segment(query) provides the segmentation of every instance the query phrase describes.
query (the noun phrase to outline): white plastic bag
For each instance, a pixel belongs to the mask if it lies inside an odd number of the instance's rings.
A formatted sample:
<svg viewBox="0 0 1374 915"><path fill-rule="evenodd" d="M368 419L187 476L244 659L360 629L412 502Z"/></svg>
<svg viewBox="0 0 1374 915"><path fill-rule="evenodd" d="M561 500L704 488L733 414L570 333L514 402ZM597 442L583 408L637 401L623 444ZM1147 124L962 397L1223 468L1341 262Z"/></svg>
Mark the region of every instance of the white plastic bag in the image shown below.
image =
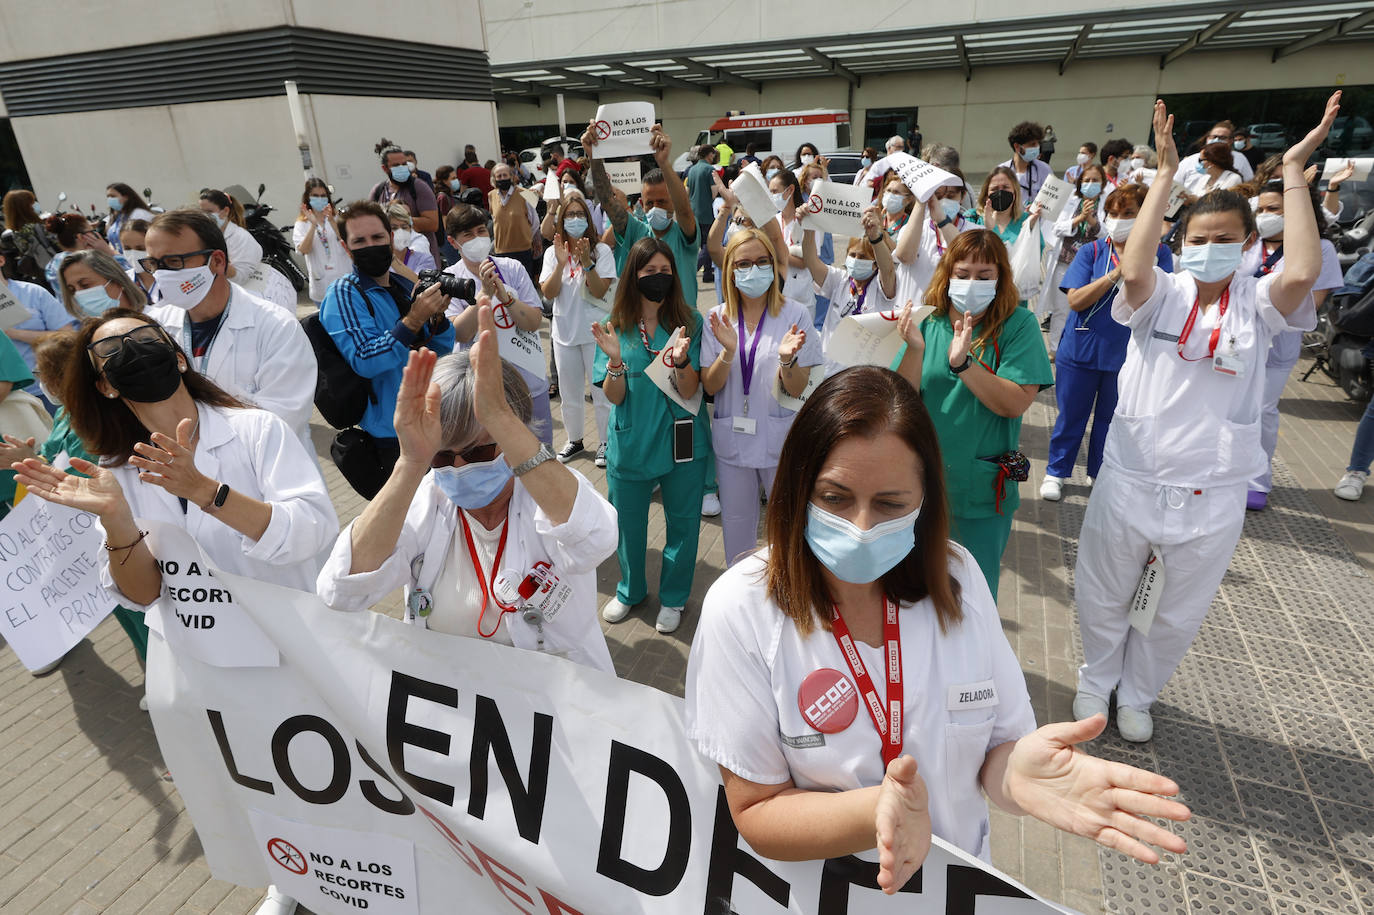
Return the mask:
<svg viewBox="0 0 1374 915"><path fill-rule="evenodd" d="M1043 274L1041 264L1040 237L1038 221L1034 227L1023 224L1022 229L1012 246L1009 253L1014 283L1017 287L1020 299L1027 300L1038 294L1043 281Z"/></svg>

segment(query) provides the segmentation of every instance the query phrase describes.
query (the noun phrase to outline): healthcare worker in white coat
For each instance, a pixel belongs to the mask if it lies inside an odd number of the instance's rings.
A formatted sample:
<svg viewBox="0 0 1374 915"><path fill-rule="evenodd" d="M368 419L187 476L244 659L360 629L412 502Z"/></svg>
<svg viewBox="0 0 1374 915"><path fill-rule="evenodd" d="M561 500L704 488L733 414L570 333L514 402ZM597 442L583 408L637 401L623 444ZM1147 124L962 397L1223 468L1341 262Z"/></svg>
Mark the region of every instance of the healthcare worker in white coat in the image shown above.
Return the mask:
<svg viewBox="0 0 1374 915"><path fill-rule="evenodd" d="M1272 489L1272 459L1276 448L1280 418L1279 401L1289 376L1302 351L1302 331L1293 330L1274 335L1266 358L1264 395L1261 418L1261 443L1266 455L1264 469L1250 482L1246 508L1258 511L1267 507L1269 493ZM1260 243L1246 250L1240 272L1259 277L1284 270L1285 198L1282 182L1276 181L1263 186L1255 199L1256 220ZM1321 237L1321 268L1308 303L1313 310L1306 318L1315 323L1316 314L1332 291L1342 286L1344 282L1337 253L1331 241ZM1313 208L1320 236L1325 223L1325 211L1318 206L1313 192Z"/></svg>
<svg viewBox="0 0 1374 915"><path fill-rule="evenodd" d="M808 331L808 314L803 304L783 296L781 262L767 235L756 227L738 230L724 250L723 263L724 301L708 314L709 333L702 336L702 386L714 399L711 428L722 507L722 528L727 565L757 546L760 489L769 496L782 445L795 414L795 404L786 407L778 401L779 387L788 398L799 398L807 387L812 367L820 362L820 349L814 327Z"/></svg>
<svg viewBox="0 0 1374 915"><path fill-rule="evenodd" d="M960 199L964 191L962 173L957 168L950 171L961 180L961 185L936 188L927 204L914 200L910 217L902 224L895 237L892 254L897 275L897 302L922 302L937 265L952 241L961 233L980 228L977 224L965 218L960 209ZM890 194L900 196L900 190L906 187L892 174L882 196L885 209Z"/></svg>
<svg viewBox="0 0 1374 915"><path fill-rule="evenodd" d="M1074 705L1075 718L1107 711L1111 691L1117 690L1117 726L1124 739L1142 743L1154 734L1149 709L1189 648L1214 598L1243 528L1247 485L1263 468L1260 428L1266 354L1274 334L1303 327L1303 307L1321 267L1321 255L1303 165L1325 137L1339 109L1340 91L1330 97L1322 123L1283 156L1286 269L1259 279L1240 270L1244 249L1259 243L1249 202L1234 191L1212 191L1185 212L1180 224L1182 273L1169 274L1156 266L1157 242L1178 159L1166 106L1157 100L1153 117L1160 172L1145 198L1121 262L1124 287L1112 304L1112 316L1132 330L1119 379L1119 399L1106 442L1103 466L1092 492L1079 539L1075 593L1084 654ZM1152 618L1132 624L1127 615L1149 563L1141 604L1155 607Z"/></svg>
<svg viewBox="0 0 1374 915"><path fill-rule="evenodd" d="M489 298L481 296L477 340L471 350L441 358L425 348L409 354L394 415L401 454L390 477L362 514L342 532L318 581L317 593L337 610L364 610L398 587L406 586L406 621L438 631L562 656L580 664L615 673L596 614L598 565L614 553L617 542L617 513L584 477L562 465L529 428L534 414L528 388L517 368L500 359Z"/></svg>
<svg viewBox="0 0 1374 915"><path fill-rule="evenodd" d="M708 591L689 659L686 690L686 735L721 771L727 803L739 832L757 853L780 860L828 859L852 854L879 864L877 883L886 893L897 893L921 864L934 834L983 860L990 860L988 798L1012 815L1028 814L1150 863L1159 859L1146 842L1180 853L1185 841L1139 815L1187 819L1187 807L1166 797L1178 791L1168 778L1082 753L1074 746L1095 737L1107 723L1103 717L1037 728L1024 680L979 567L966 550L949 540L941 455L933 425L914 387L887 369L862 365L825 380L801 408L784 445L766 525L768 546L728 569Z"/></svg>
<svg viewBox="0 0 1374 915"><path fill-rule="evenodd" d="M231 282L227 276L228 256L224 238L209 218L194 210L175 210L158 216L147 231L145 269L151 269L161 292L160 302L146 310L181 346L198 370L236 397L279 416L292 429L313 460L315 451L308 424L313 410L316 359L304 331L293 315Z"/></svg>
<svg viewBox="0 0 1374 915"><path fill-rule="evenodd" d="M64 473L34 458L16 465L18 479L40 498L95 514L106 538L99 560L102 582L121 606L146 613L156 655L164 646L174 658L183 652L198 655L221 646L199 641L179 622L147 536L150 521L178 528L190 535L218 570L309 592L324 555L338 531L338 520L320 471L282 420L263 410L251 409L213 384L150 317L123 308L87 322L78 333L79 359L62 389L73 430L100 460L99 465L73 458L73 469L83 476ZM258 915L290 915L297 903L271 886ZM154 723L176 721L177 710L154 705ZM163 747L172 767L177 768L174 746ZM163 684L149 697L165 696L174 686ZM173 667L168 675L185 678L187 668Z"/></svg>

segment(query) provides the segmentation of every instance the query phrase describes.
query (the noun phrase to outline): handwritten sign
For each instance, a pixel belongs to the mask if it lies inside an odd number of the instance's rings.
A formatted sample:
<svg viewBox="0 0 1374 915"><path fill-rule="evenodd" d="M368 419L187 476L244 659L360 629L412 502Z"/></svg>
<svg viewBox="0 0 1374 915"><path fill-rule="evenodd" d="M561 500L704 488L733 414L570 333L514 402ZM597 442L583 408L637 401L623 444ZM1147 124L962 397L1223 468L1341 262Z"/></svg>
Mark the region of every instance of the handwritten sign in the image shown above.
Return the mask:
<svg viewBox="0 0 1374 915"><path fill-rule="evenodd" d="M798 411L826 376L824 365L815 365L810 368L808 381L800 396L794 397L788 394L781 381L781 377L775 374L773 390L774 397L780 406L793 412Z"/></svg>
<svg viewBox="0 0 1374 915"><path fill-rule="evenodd" d="M538 333L525 330L517 325L514 318L505 305L498 302L493 305L493 316L497 326L498 348L500 355L520 369L538 379L547 378L547 362Z"/></svg>
<svg viewBox="0 0 1374 915"><path fill-rule="evenodd" d="M647 102L625 102L599 106L593 120L597 141L591 148L590 153L593 158L612 158L641 155L651 153L650 134L655 120L654 105Z"/></svg>
<svg viewBox="0 0 1374 915"><path fill-rule="evenodd" d="M29 496L23 499L0 524L0 576L4 576L0 594L0 634L11 645L26 668L35 671L61 658L111 612L117 602L101 584L98 561L105 535L94 515Z"/></svg>
<svg viewBox="0 0 1374 915"><path fill-rule="evenodd" d="M668 364L669 354L682 337L683 329L679 327L674 329L665 346L658 356L651 361L645 372L648 378L672 400L684 409L694 415L698 414L703 398L703 390L699 384L692 398L684 398L678 389L673 370Z"/></svg>
<svg viewBox="0 0 1374 915"><path fill-rule="evenodd" d="M1051 224L1060 214L1067 203L1073 188L1071 183L1051 174L1045 178L1044 182L1033 201L1032 211L1036 205L1043 207L1043 212L1041 218L1044 224Z"/></svg>
<svg viewBox="0 0 1374 915"><path fill-rule="evenodd" d="M904 341L898 330L899 310L895 308L889 311L845 316L835 329L828 342L826 356L828 360L846 367L861 365L877 365L888 368L893 364ZM934 310L932 306L924 305L913 309L912 318L917 325Z"/></svg>
<svg viewBox="0 0 1374 915"><path fill-rule="evenodd" d="M756 226L763 226L778 215L779 211L771 198L767 182L756 163L750 163L740 170L739 174L731 186L741 205Z"/></svg>
<svg viewBox="0 0 1374 915"><path fill-rule="evenodd" d="M922 203L927 202L937 188L944 186L963 187L963 181L956 176L905 152L896 152L879 161L887 164L884 171L895 171L903 182ZM875 163L874 170L878 168L879 163Z"/></svg>
<svg viewBox="0 0 1374 915"><path fill-rule="evenodd" d="M1350 179L1357 182L1366 180L1374 167L1374 158L1328 158L1325 162L1321 176L1322 180L1329 179L1346 167L1347 163L1353 163L1354 169Z"/></svg>
<svg viewBox="0 0 1374 915"><path fill-rule="evenodd" d="M818 179L812 185L808 199L802 208L801 217L803 228L852 237L862 234L862 213L871 202L871 193L867 188Z"/></svg>
<svg viewBox="0 0 1374 915"><path fill-rule="evenodd" d="M32 313L27 310L18 300L2 279L0 279L0 330L11 329L33 317Z"/></svg>
<svg viewBox="0 0 1374 915"><path fill-rule="evenodd" d="M641 164L639 160L632 160L620 162L609 162L602 163L613 187L630 196L641 193L642 185Z"/></svg>

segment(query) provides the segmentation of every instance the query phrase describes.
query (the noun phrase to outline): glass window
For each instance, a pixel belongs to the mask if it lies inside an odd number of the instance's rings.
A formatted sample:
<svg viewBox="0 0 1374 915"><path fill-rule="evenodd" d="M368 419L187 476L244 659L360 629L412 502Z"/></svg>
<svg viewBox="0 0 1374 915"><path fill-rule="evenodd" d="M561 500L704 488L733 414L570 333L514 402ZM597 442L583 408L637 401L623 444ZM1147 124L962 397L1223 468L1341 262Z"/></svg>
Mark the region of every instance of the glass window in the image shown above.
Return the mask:
<svg viewBox="0 0 1374 915"><path fill-rule="evenodd" d="M881 154L888 139L895 135L907 138L909 147L916 131L918 107L907 108L870 109L865 112L864 137L863 146L873 146Z"/></svg>

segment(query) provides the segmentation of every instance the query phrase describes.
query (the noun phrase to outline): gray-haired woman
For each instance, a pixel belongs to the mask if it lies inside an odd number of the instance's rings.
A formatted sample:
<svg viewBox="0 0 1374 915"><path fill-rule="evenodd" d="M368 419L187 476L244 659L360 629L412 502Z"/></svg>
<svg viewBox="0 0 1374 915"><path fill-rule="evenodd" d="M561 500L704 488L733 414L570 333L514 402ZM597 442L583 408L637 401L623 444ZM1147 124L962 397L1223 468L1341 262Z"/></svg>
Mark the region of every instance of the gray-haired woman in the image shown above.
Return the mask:
<svg viewBox="0 0 1374 915"><path fill-rule="evenodd" d="M406 588L406 620L439 631L552 653L609 672L615 672L596 615L598 565L616 550L618 525L615 511L584 477L558 462L531 430L533 401L518 369L499 358L490 301L481 296L477 341L470 351L438 358L426 349L410 353L393 416L401 454L390 477L364 512L341 534L316 584L320 597L334 609L357 610L371 606L400 585Z"/></svg>
<svg viewBox="0 0 1374 915"><path fill-rule="evenodd" d="M115 259L100 251L86 250L70 253L58 267L58 293L66 310L76 318L99 317L112 308L124 308L142 312L147 304L147 297L131 279L127 270Z"/></svg>

